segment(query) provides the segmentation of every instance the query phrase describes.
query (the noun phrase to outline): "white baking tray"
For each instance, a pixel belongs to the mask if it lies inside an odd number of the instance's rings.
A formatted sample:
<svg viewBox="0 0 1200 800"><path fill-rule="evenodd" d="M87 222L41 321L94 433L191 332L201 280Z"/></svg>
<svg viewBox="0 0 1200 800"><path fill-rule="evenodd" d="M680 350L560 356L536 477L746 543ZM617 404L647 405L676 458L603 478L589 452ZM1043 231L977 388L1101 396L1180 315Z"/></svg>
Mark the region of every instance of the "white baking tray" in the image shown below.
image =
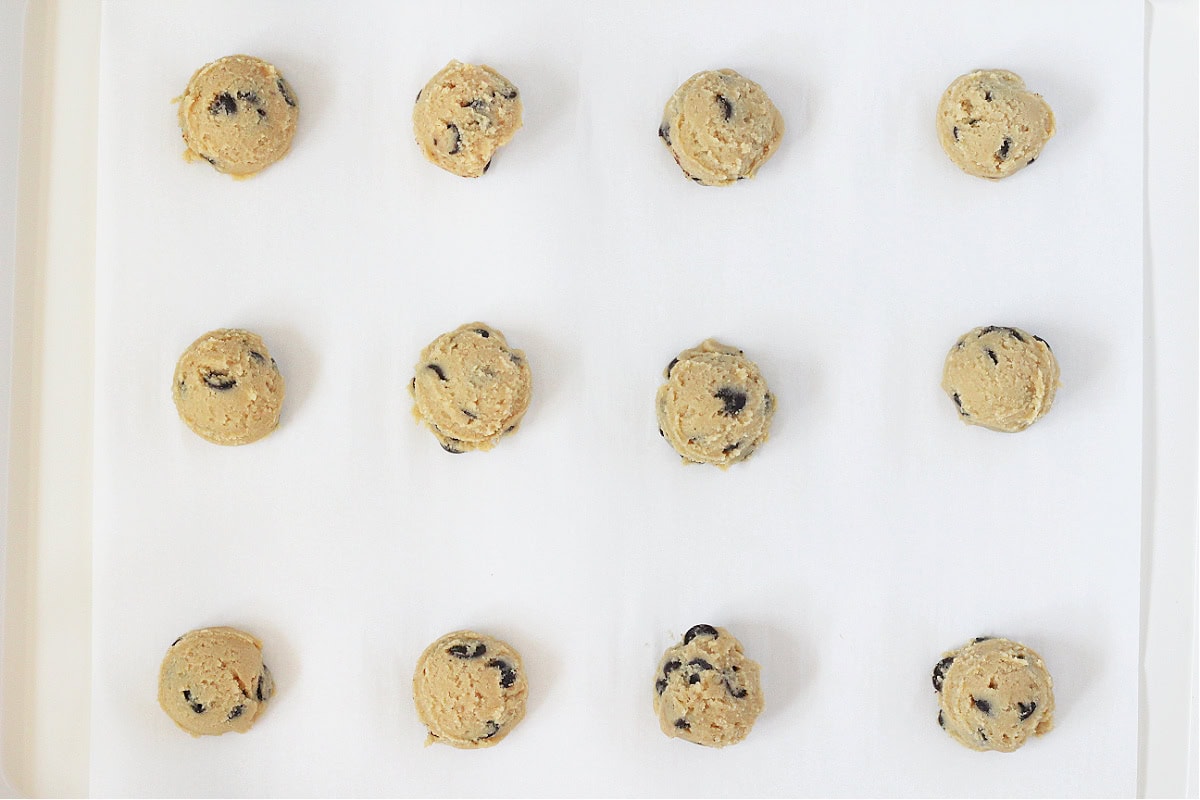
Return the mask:
<svg viewBox="0 0 1200 800"><path fill-rule="evenodd" d="M35 549L29 548L30 538L9 538L5 648L4 765L20 791L43 793L78 793L86 789L86 766L90 749L79 709L89 706L90 691L64 676L90 671L91 658L86 637L71 632L87 629L87 601L91 596L85 568L87 559L78 557L79 551L88 549L79 532L88 528L87 493L82 494L84 502L64 502L66 484L87 481L86 458L81 466L78 445L90 437L71 428L71 405L59 402L62 397L85 396L82 410L76 404L76 426L86 421L92 403L76 372L56 373L52 366L69 353L75 371L81 371L81 341L87 351L90 296L71 287L71 280L53 282L54 268L79 255L68 248L79 245L70 234L78 231L78 207L59 201L57 214L68 213L68 219L48 213L34 220L50 245L38 254L44 264L35 269L15 272L18 302L17 325L39 331L35 336L17 337L17 374L37 375L40 390L32 398L26 385L14 386L14 428L23 433L32 420L40 427L36 434L13 437L14 463L39 465L35 476L17 474L21 469L13 469L14 502L10 512L11 531L39 529ZM40 23L51 23L42 32L44 42L53 41L56 60L68 50L82 57L83 65L75 65L84 76L95 69L87 67L88 54L89 27L96 19L67 14L52 20L32 19L34 29ZM67 158L51 147L54 158L46 156L48 186L56 188L61 196L84 194L84 199L75 201L86 208L89 188L85 166L83 186L79 187L79 153L86 164L87 144ZM56 93L55 108L85 117L96 101L92 98L81 103L67 91ZM27 317L19 299L32 296L40 297L40 311ZM40 75L52 74L67 85L65 66L55 62ZM1166 730L1161 741L1184 741L1177 726ZM1164 547L1164 539L1149 536L1151 558ZM1146 668L1152 663L1154 639L1147 641ZM63 592L61 588L72 583L85 590L82 594ZM50 472L45 463L61 461L64 469ZM62 144L63 129L56 125L55 149ZM1151 279L1148 300L1154 301L1158 285ZM44 412L30 413L32 406L54 410L53 416ZM650 651L661 648L663 641L644 643ZM1153 449L1148 452L1155 459L1169 457ZM1148 729L1143 736L1143 745L1156 734ZM1148 682L1146 702L1153 703L1153 693ZM40 677L55 674L65 677L55 681ZM1148 634L1154 631L1154 617L1145 628ZM771 641L771 635L759 632L760 640ZM23 200L30 195L41 197L37 191L22 194ZM1155 757L1147 754L1145 759L1152 767ZM22 294L22 288L45 291ZM820 642L807 642L817 651ZM29 348L25 353L19 352L26 341ZM401 672L408 664L396 663ZM63 671L46 670L46 664ZM1186 576L1178 586L1187 587ZM1160 319L1152 315L1152 326ZM752 617L746 627L754 628ZM431 753L430 758L445 758Z"/></svg>

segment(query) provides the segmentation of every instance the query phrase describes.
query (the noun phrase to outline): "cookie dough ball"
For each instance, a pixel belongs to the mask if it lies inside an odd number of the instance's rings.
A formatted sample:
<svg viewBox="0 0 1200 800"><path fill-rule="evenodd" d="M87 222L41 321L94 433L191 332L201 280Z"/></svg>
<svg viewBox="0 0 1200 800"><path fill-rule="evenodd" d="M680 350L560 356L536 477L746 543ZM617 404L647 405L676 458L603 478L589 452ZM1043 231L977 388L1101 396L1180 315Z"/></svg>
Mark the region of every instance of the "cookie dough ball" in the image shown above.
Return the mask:
<svg viewBox="0 0 1200 800"><path fill-rule="evenodd" d="M235 55L223 58L202 67L193 75L179 101L178 118L183 138L188 148L184 156L203 158L221 172L239 176L246 176L256 173L282 158L288 152L295 132L299 110L295 95L286 81L273 65L252 56Z"/></svg>
<svg viewBox="0 0 1200 800"><path fill-rule="evenodd" d="M932 681L940 706L938 722L951 737L970 749L1011 752L1021 747L1031 735L1040 736L1052 730L1054 703L1052 680L1041 657L1024 645L1002 638L978 637L957 650L946 653L933 669Z"/></svg>
<svg viewBox="0 0 1200 800"><path fill-rule="evenodd" d="M942 388L951 399L964 422L1003 432L1018 432L1030 426L1050 410L1059 384L1059 367L1048 343L1042 338L1013 327L988 326L976 328L959 338L945 359Z"/></svg>
<svg viewBox="0 0 1200 800"><path fill-rule="evenodd" d="M654 687L654 709L663 732L670 737L678 737L694 743L712 747L721 747L742 741L748 735L764 705L759 676L760 666L745 656L740 643L725 629L703 624L688 629L681 643L667 649L658 666Z"/></svg>
<svg viewBox="0 0 1200 800"><path fill-rule="evenodd" d="M777 150L784 132L782 117L761 86L730 69L699 72L681 85L666 104L659 134L686 176L703 185L720 186L754 176L758 170Z"/></svg>
<svg viewBox="0 0 1200 800"><path fill-rule="evenodd" d="M756 364L745 357L743 351L708 339L695 348L685 350L669 363L664 373L667 381L657 392L656 407L660 433L682 457L685 463L707 463L723 468L748 458L768 437L770 423L776 407L775 400Z"/></svg>
<svg viewBox="0 0 1200 800"><path fill-rule="evenodd" d="M466 64L453 60L435 75L418 94L413 114L414 135L426 158L439 167L461 177L479 177L486 172L497 149L509 142L522 124L522 104L517 87L490 66Z"/></svg>
<svg viewBox="0 0 1200 800"><path fill-rule="evenodd" d="M519 654L506 643L488 636L465 630L447 634L426 648L418 661L413 681L413 697L419 717L430 732L426 744L441 742L465 749L489 747L498 743L524 718L528 691L527 681Z"/></svg>
<svg viewBox="0 0 1200 800"><path fill-rule="evenodd" d="M191 631L176 640L168 650L160 669L158 700L161 707L180 728L194 736L223 734L230 731L247 732L263 712L274 690L274 682L270 672L263 662L261 642L249 634L230 627L215 627Z"/></svg>
<svg viewBox="0 0 1200 800"><path fill-rule="evenodd" d="M967 173L983 178L998 179L1012 174L1032 163L1055 132L1055 118L1049 106L1041 96L1026 89L1023 80L1014 73L1003 70L978 70L959 77L945 91L938 106L936 127L940 143L951 160Z"/></svg>
<svg viewBox="0 0 1200 800"><path fill-rule="evenodd" d="M240 445L257 441L272 432L278 424L285 393L285 382L263 340L252 332L236 329L218 329L202 335L181 356L174 373L173 396L180 418L199 436L218 445Z"/></svg>
<svg viewBox="0 0 1200 800"><path fill-rule="evenodd" d="M472 450L489 450L504 436L516 430L530 402L532 387L531 371L522 351L510 348L501 332L482 323L474 322L438 337L422 351L410 389L415 401L413 415L429 427L445 451L456 454Z"/></svg>

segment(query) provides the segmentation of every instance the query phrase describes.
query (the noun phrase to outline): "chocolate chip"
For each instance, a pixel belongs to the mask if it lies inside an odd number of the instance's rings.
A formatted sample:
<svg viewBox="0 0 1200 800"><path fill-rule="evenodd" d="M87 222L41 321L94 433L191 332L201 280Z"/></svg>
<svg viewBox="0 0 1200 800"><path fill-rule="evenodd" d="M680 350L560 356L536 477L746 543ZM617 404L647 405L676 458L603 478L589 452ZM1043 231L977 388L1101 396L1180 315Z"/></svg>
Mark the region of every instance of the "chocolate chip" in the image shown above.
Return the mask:
<svg viewBox="0 0 1200 800"><path fill-rule="evenodd" d="M655 684L657 694L662 695L667 687L667 680L664 678L658 678Z"/></svg>
<svg viewBox="0 0 1200 800"><path fill-rule="evenodd" d="M458 446L461 442L461 440L451 438L447 438L444 440L440 440L439 443L443 450L452 454L463 454L465 451Z"/></svg>
<svg viewBox="0 0 1200 800"><path fill-rule="evenodd" d="M1019 721L1025 721L1033 714L1037 707L1036 702L1032 701L1028 704L1019 702L1017 703L1019 712Z"/></svg>
<svg viewBox="0 0 1200 800"><path fill-rule="evenodd" d="M1005 137L999 150L997 152L998 159L1004 160L1007 158L1013 141L1011 138Z"/></svg>
<svg viewBox="0 0 1200 800"><path fill-rule="evenodd" d="M205 384L212 389L219 391L226 391L231 389L236 385L237 381L224 372L212 371L205 374L204 379Z"/></svg>
<svg viewBox="0 0 1200 800"><path fill-rule="evenodd" d="M688 662L688 666L696 667L700 670L712 670L713 668L711 664L705 660L700 658L696 658Z"/></svg>
<svg viewBox="0 0 1200 800"><path fill-rule="evenodd" d="M981 741L986 742L989 740L985 732L982 728L977 729L977 733L981 740Z"/></svg>
<svg viewBox="0 0 1200 800"><path fill-rule="evenodd" d="M683 640L684 645L690 642L698 636L703 636L716 638L720 635L717 629L710 625L704 624L699 624L689 629L685 634Z"/></svg>
<svg viewBox="0 0 1200 800"><path fill-rule="evenodd" d="M939 709L937 720L939 725L943 728L945 727L943 712Z"/></svg>
<svg viewBox="0 0 1200 800"><path fill-rule="evenodd" d="M717 94L716 97L717 102L721 107L724 120L728 121L732 118L733 112L733 107L729 100L722 95Z"/></svg>
<svg viewBox="0 0 1200 800"><path fill-rule="evenodd" d="M472 100L470 103L466 104L466 107L469 107L473 110L483 114L487 113L489 106L486 101L477 98Z"/></svg>
<svg viewBox="0 0 1200 800"><path fill-rule="evenodd" d="M264 109L260 108L255 108L256 111L260 119L265 119L267 113Z"/></svg>
<svg viewBox="0 0 1200 800"><path fill-rule="evenodd" d="M722 387L713 395L724 403L724 407L718 412L726 416L735 416L745 407L747 400L747 395L743 392L737 389L730 387Z"/></svg>
<svg viewBox="0 0 1200 800"><path fill-rule="evenodd" d="M508 354L511 362L519 366L523 363L521 357L514 353L510 352Z"/></svg>
<svg viewBox="0 0 1200 800"><path fill-rule="evenodd" d="M953 136L955 141L959 141L959 130L957 126L954 126L952 130Z"/></svg>
<svg viewBox="0 0 1200 800"><path fill-rule="evenodd" d="M703 183L700 177L689 176L691 180L699 184Z"/></svg>
<svg viewBox="0 0 1200 800"><path fill-rule="evenodd" d="M486 645L481 642L474 642L472 647L467 644L457 644L453 645L447 649L447 653L459 659L474 659L482 657L487 651Z"/></svg>
<svg viewBox="0 0 1200 800"><path fill-rule="evenodd" d="M994 364L998 364L998 358L996 354L993 350L989 348L985 348L986 354L990 357Z"/></svg>
<svg viewBox="0 0 1200 800"><path fill-rule="evenodd" d="M502 727L493 720L488 720L486 724L487 726L487 731L480 739L489 739L496 735Z"/></svg>
<svg viewBox="0 0 1200 800"><path fill-rule="evenodd" d="M1039 336L1033 334L1033 338L1046 346L1048 350L1052 350L1052 349L1047 341Z"/></svg>
<svg viewBox="0 0 1200 800"><path fill-rule="evenodd" d="M265 363L265 357L260 353L256 351L251 350L249 353L250 357L259 363Z"/></svg>
<svg viewBox="0 0 1200 800"><path fill-rule="evenodd" d="M945 675L955 659L952 655L944 658L936 664L933 670L932 677L933 686L936 692L942 692Z"/></svg>
<svg viewBox="0 0 1200 800"><path fill-rule="evenodd" d="M263 689L264 677L261 673L257 681L255 693L255 699L261 703L266 699L264 696ZM264 669L265 671L265 664Z"/></svg>
<svg viewBox="0 0 1200 800"><path fill-rule="evenodd" d="M485 338L490 338L490 333L486 329L478 328L473 330L482 337Z"/></svg>
<svg viewBox="0 0 1200 800"><path fill-rule="evenodd" d="M722 454L727 456L734 452L741 446L742 442L739 441L728 445L722 449Z"/></svg>
<svg viewBox="0 0 1200 800"><path fill-rule="evenodd" d="M179 643L182 640L183 636L179 637L172 643L171 647L173 647Z"/></svg>
<svg viewBox="0 0 1200 800"><path fill-rule="evenodd" d="M1022 334L1017 330L1010 327L1005 329L1009 334L1023 343L1027 342L1026 341Z"/></svg>
<svg viewBox="0 0 1200 800"><path fill-rule="evenodd" d="M658 129L658 136L663 139L669 147L671 144L669 123L663 122Z"/></svg>
<svg viewBox="0 0 1200 800"><path fill-rule="evenodd" d="M972 127L976 126L979 122L980 120L977 118L973 118L968 120L967 124Z"/></svg>
<svg viewBox="0 0 1200 800"><path fill-rule="evenodd" d="M245 709L244 705L239 704L232 709L229 713L227 719L230 720L236 719L242 715Z"/></svg>
<svg viewBox="0 0 1200 800"><path fill-rule="evenodd" d="M435 373L441 381L449 381L445 373L439 365L435 364L429 364L425 367L431 370L435 372Z"/></svg>
<svg viewBox="0 0 1200 800"><path fill-rule="evenodd" d="M503 688L510 688L515 682L517 678L517 672L506 662L499 659L493 659L487 662L487 666L495 668L500 671L500 686Z"/></svg>
<svg viewBox="0 0 1200 800"><path fill-rule="evenodd" d="M459 410L461 410L464 415L471 419L479 419L478 415L467 409L463 408Z"/></svg>
<svg viewBox="0 0 1200 800"><path fill-rule="evenodd" d="M208 109L211 114L224 114L229 115L236 114L238 110L237 103L233 96L227 93L223 92L214 97L210 104Z"/></svg>
<svg viewBox="0 0 1200 800"><path fill-rule="evenodd" d="M245 101L256 105L260 103L258 95L252 91L238 91L236 94L237 99Z"/></svg>
<svg viewBox="0 0 1200 800"><path fill-rule="evenodd" d="M987 715L991 716L992 712L990 702L986 700L972 697L972 702L974 706Z"/></svg>
<svg viewBox="0 0 1200 800"><path fill-rule="evenodd" d="M690 730L690 725L685 718L680 718L674 721L674 727L682 730Z"/></svg>
<svg viewBox="0 0 1200 800"><path fill-rule="evenodd" d="M663 429L659 428L658 430L660 434L664 439L665 437L665 431L664 433Z"/></svg>
<svg viewBox="0 0 1200 800"><path fill-rule="evenodd" d="M209 163L215 166L217 165L217 161L213 158L207 155L201 154L201 157Z"/></svg>
<svg viewBox="0 0 1200 800"><path fill-rule="evenodd" d="M737 699L741 699L746 697L748 693L746 689L739 687L734 687L727 677L723 681L727 691L731 696Z"/></svg>
<svg viewBox="0 0 1200 800"><path fill-rule="evenodd" d="M689 685L693 685L699 683L701 680L699 673L694 673L689 676L687 681Z"/></svg>
<svg viewBox="0 0 1200 800"><path fill-rule="evenodd" d="M677 364L679 360L678 358L673 358L666 368L665 375L669 378L672 370Z"/></svg>
<svg viewBox="0 0 1200 800"><path fill-rule="evenodd" d="M517 98L519 93L516 87L511 87L507 90L500 92L502 97L509 100Z"/></svg>
<svg viewBox="0 0 1200 800"><path fill-rule="evenodd" d="M185 700L189 705L191 709L194 713L200 714L205 712L205 706L198 702L192 700L192 696L190 690L183 690L182 694Z"/></svg>
<svg viewBox="0 0 1200 800"><path fill-rule="evenodd" d="M960 414L964 416L970 416L965 410L962 405L961 399L959 394L956 392L951 396L954 402L958 408Z"/></svg>
<svg viewBox="0 0 1200 800"><path fill-rule="evenodd" d="M672 660L664 664L663 671L664 677L668 677L670 673L682 667L682 662L676 660Z"/></svg>
<svg viewBox="0 0 1200 800"><path fill-rule="evenodd" d="M423 91L423 89L419 90L414 101L414 103L419 102Z"/></svg>
<svg viewBox="0 0 1200 800"><path fill-rule="evenodd" d="M980 642L992 640L995 637L987 636L974 637L974 643L980 643Z"/></svg>
<svg viewBox="0 0 1200 800"><path fill-rule="evenodd" d="M997 326L987 326L982 328L976 338L980 338L985 335L991 333L998 331L1004 330L1004 328Z"/></svg>
<svg viewBox="0 0 1200 800"><path fill-rule="evenodd" d="M452 146L446 154L451 155L457 154L460 150L461 137L458 127L453 123L447 123L446 128L454 135L454 141Z"/></svg>
<svg viewBox="0 0 1200 800"><path fill-rule="evenodd" d="M480 174L486 174L489 169L493 160L489 159L485 164Z"/></svg>
<svg viewBox="0 0 1200 800"><path fill-rule="evenodd" d="M1031 165L1036 160L1036 156L1035 158L1031 158L1027 163L1027 165Z"/></svg>
<svg viewBox="0 0 1200 800"><path fill-rule="evenodd" d="M295 107L296 103L295 100L291 94L287 85L282 78L278 78L276 84L279 91L288 106Z"/></svg>
<svg viewBox="0 0 1200 800"><path fill-rule="evenodd" d="M990 90L985 90L985 98L984 96L985 101L990 102L992 101L992 94Z"/></svg>

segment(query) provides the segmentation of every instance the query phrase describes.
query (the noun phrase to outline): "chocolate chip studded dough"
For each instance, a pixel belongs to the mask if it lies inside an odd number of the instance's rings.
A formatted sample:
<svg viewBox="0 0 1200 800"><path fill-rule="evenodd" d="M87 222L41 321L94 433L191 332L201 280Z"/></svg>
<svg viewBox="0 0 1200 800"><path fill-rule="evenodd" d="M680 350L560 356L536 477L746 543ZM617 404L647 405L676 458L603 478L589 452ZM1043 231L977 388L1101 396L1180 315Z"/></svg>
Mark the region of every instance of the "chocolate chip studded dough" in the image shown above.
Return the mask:
<svg viewBox="0 0 1200 800"><path fill-rule="evenodd" d="M959 649L946 653L934 668L932 679L939 703L938 723L958 742L973 750L1011 752L1019 748L1032 736L1041 736L1053 728L1054 701L1052 680L1041 657L1025 645L1001 638L978 637Z"/></svg>
<svg viewBox="0 0 1200 800"><path fill-rule="evenodd" d="M778 148L784 132L783 118L761 86L730 69L698 72L682 84L667 102L658 132L686 176L703 186L723 186L753 176Z"/></svg>
<svg viewBox="0 0 1200 800"><path fill-rule="evenodd" d="M220 172L242 177L256 173L282 158L289 151L296 128L299 110L294 92L273 65L252 56L232 55L215 61L200 68L192 77L178 103L178 120L187 148L184 157L204 159Z"/></svg>
<svg viewBox="0 0 1200 800"><path fill-rule="evenodd" d="M1025 429L1049 412L1059 385L1059 366L1047 342L1042 338L1013 327L989 326L976 328L960 337L946 357L941 387L953 402L963 422L1002 432L1017 432Z"/></svg>
<svg viewBox="0 0 1200 800"><path fill-rule="evenodd" d="M490 450L504 436L516 430L530 402L532 387L531 371L523 352L509 347L502 332L476 321L438 337L422 351L410 389L415 401L413 412L416 419L427 424L445 451L458 454L471 450Z"/></svg>
<svg viewBox="0 0 1200 800"><path fill-rule="evenodd" d="M262 339L252 332L236 329L218 329L205 334L192 343L179 359L173 378L173 396L179 416L191 430L208 441L221 445L243 445L262 439L277 427L285 394L285 383L276 363Z"/></svg>
<svg viewBox="0 0 1200 800"><path fill-rule="evenodd" d="M512 647L500 640L464 629L443 636L428 647L418 661L413 681L413 695L418 715L430 732L426 744L440 742L464 749L490 747L502 740L525 716L528 686L520 656Z"/></svg>
<svg viewBox="0 0 1200 800"><path fill-rule="evenodd" d="M1042 96L1027 90L1022 79L1014 73L1003 70L979 70L958 77L945 91L938 105L936 127L940 143L951 160L967 173L983 178L998 179L1012 174L1032 163L1055 132L1055 116Z"/></svg>
<svg viewBox="0 0 1200 800"><path fill-rule="evenodd" d="M466 64L453 60L433 77L417 95L413 116L413 126L416 140L427 159L439 167L461 177L479 177L487 171L497 150L509 142L521 127L523 106L517 88L506 78L489 66Z"/></svg>
<svg viewBox="0 0 1200 800"><path fill-rule="evenodd" d="M230 731L245 733L263 712L274 690L274 681L268 668L263 664L261 642L249 634L230 627L215 627L191 631L176 640L168 650L160 669L158 700L161 707L180 728L194 736L223 734Z"/></svg>
<svg viewBox="0 0 1200 800"><path fill-rule="evenodd" d="M657 415L660 433L687 463L707 463L723 468L748 458L768 437L770 423L776 407L776 402L756 364L745 357L743 351L708 339L695 348L685 350L669 363L664 372L667 382L659 388L656 400Z"/></svg>
<svg viewBox="0 0 1200 800"><path fill-rule="evenodd" d="M681 643L667 649L659 663L654 686L654 709L663 732L667 735L710 747L722 747L742 741L750 732L764 705L759 676L760 666L745 656L741 644L725 629L703 624L688 629Z"/></svg>

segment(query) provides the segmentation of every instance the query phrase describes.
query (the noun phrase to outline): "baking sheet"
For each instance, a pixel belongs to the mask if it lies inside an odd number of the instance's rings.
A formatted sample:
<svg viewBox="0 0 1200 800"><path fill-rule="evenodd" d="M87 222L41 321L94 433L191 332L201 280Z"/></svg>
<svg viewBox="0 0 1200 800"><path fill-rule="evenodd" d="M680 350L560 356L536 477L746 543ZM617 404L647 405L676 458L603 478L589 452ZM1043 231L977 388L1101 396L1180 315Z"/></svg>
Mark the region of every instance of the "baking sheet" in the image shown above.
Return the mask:
<svg viewBox="0 0 1200 800"><path fill-rule="evenodd" d="M220 4L202 19L153 3L106 4L102 30L97 305L92 786L93 794L736 794L1131 795L1136 771L1138 550L1141 411L1141 5L1112 3L1014 4L1038 25L999 27L988 4L751 4L735 18L720 4L571 6L462 4L449 12L404 5ZM500 327L534 366L535 398L522 430L491 453L450 458L411 420L405 386L420 347L440 332L478 318ZM301 96L301 127L291 155L259 177L240 183L183 160L170 104L197 65L230 52L252 52L277 64ZM667 360L710 334L747 350L781 399L770 441L750 462L727 471L681 466L657 435L651 400ZM966 752L940 732L927 672L942 651L983 632L1019 638L1042 652L1056 677L1057 730L1010 757ZM407 689L417 654L440 633L471 626L506 638L523 652L532 687L529 717L501 746L476 753L425 747ZM765 85L789 124L782 149L756 179L722 191L685 181L654 135L664 99L693 71L730 65ZM699 621L729 626L763 665L768 708L746 743L718 753L662 738L649 707L652 673L661 650ZM178 423L167 387L175 359L199 332L228 324L262 332L289 381L284 425L263 443L229 450L208 446ZM238 624L262 637L281 692L250 735L193 741L175 729L153 700L159 659L178 633L206 624ZM947 162L932 134L932 108L950 78L982 64L1014 68L1053 104L1060 131L1036 166L996 185L968 178ZM1021 325L1052 342L1065 374L1054 413L1018 437L963 427L938 389L941 359L960 332L990 323ZM493 64L522 88L527 124L481 181L461 181L425 163L408 137L411 96L450 57Z"/></svg>

